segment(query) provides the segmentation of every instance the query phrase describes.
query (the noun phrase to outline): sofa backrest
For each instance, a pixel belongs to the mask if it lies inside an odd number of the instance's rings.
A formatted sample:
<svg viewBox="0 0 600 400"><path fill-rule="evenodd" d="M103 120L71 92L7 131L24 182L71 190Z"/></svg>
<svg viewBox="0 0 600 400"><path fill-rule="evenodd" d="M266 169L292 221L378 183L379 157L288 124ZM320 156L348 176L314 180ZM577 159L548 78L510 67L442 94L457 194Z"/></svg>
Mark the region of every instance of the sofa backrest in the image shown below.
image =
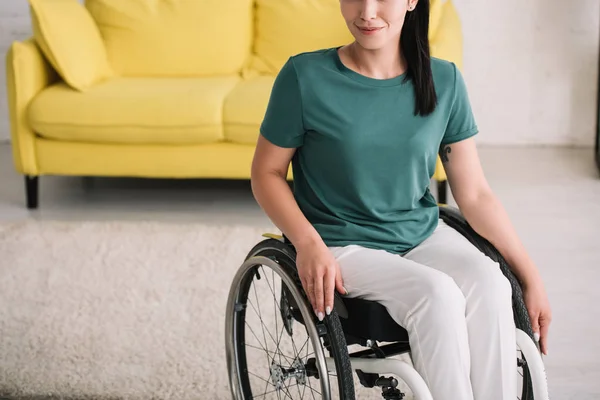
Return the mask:
<svg viewBox="0 0 600 400"><path fill-rule="evenodd" d="M340 0L85 0L86 6L97 23L105 43L110 64L116 73L125 76L193 76L222 75L242 72L276 74L290 56L297 53L346 44L353 40L340 12ZM443 5L450 0L431 0L430 40L434 35L441 18Z"/></svg>
<svg viewBox="0 0 600 400"><path fill-rule="evenodd" d="M255 0L254 52L249 68L265 73L276 73L291 55L302 52L343 45L351 42L353 39L340 12L340 0Z"/></svg>
<svg viewBox="0 0 600 400"><path fill-rule="evenodd" d="M253 53L249 68L260 72L277 73L290 56L302 52L344 45L354 40L341 14L340 5L340 0L256 0ZM444 8L450 0L430 0L430 24L429 35L430 41L434 39L442 17Z"/></svg>
<svg viewBox="0 0 600 400"><path fill-rule="evenodd" d="M238 73L248 60L252 42L253 0L86 0L85 4L98 26L104 40L110 64L116 73L125 76L188 76L214 75Z"/></svg>

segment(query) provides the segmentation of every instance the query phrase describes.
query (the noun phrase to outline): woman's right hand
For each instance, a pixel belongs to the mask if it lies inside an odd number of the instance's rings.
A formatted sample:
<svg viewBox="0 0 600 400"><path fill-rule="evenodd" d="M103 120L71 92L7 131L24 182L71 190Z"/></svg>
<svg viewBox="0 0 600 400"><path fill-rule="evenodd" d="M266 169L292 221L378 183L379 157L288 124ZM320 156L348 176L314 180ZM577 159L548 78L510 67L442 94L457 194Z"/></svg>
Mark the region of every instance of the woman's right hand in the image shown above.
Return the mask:
<svg viewBox="0 0 600 400"><path fill-rule="evenodd" d="M321 322L325 314L329 315L333 309L334 301L334 289L343 294L349 294L344 287L340 267L333 255L324 243L320 242L310 244L299 247L296 247L297 253L296 264L301 282L315 313Z"/></svg>

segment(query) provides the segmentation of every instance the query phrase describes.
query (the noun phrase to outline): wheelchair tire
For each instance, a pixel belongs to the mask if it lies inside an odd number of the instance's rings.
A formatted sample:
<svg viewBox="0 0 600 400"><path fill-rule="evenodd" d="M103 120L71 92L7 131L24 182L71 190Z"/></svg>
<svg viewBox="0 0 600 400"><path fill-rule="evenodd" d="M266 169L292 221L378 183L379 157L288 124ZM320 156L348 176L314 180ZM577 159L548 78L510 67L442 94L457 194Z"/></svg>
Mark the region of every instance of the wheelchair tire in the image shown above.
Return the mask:
<svg viewBox="0 0 600 400"><path fill-rule="evenodd" d="M512 288L512 301L515 324L516 328L522 330L533 340L533 332L531 323L527 309L523 298L523 294L521 284L518 279L512 271L504 258L494 246L488 241L477 233L468 223L458 209L450 206L440 206L440 218L449 226L456 230L460 233L482 252L498 263L504 276L509 280ZM525 362L523 366L523 374L522 393L521 400L534 400L531 375L524 356L522 356Z"/></svg>
<svg viewBox="0 0 600 400"><path fill-rule="evenodd" d="M226 343L228 371L233 398L237 400L254 398L250 382L245 347L245 306L250 286L259 267L266 266L280 276L282 283L282 295L292 296L291 301L297 308L294 318L304 326L312 343L316 368L321 388L322 399L332 399L329 379L322 379L323 376L329 376L327 369L325 348L334 362L340 399L355 400L353 375L344 334L336 309L320 323L314 314L302 287L295 265L296 254L292 246L276 239L266 239L256 245L249 253L233 280L228 300L226 316ZM280 302L280 313L282 308Z"/></svg>

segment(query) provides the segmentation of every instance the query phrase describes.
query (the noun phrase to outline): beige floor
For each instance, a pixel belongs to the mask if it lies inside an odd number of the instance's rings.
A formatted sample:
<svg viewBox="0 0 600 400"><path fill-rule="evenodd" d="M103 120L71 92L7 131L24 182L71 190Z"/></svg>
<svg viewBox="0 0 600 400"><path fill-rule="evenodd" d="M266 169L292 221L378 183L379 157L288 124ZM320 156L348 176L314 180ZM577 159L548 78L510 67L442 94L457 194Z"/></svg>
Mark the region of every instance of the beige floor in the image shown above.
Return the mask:
<svg viewBox="0 0 600 400"><path fill-rule="evenodd" d="M600 246L600 177L595 167L591 149L560 149L548 148L522 149L484 148L479 151L489 181L508 211L523 241L539 267L545 282L553 308L554 320L551 329L549 356L545 359L552 399L592 400L600 398ZM114 220L196 221L261 225L265 223L265 217L253 199L247 182L199 181L166 181L131 179L91 179L56 177L43 177L41 181L39 210L29 211L24 208L23 178L14 172L9 145L0 145L0 221L21 219Z"/></svg>

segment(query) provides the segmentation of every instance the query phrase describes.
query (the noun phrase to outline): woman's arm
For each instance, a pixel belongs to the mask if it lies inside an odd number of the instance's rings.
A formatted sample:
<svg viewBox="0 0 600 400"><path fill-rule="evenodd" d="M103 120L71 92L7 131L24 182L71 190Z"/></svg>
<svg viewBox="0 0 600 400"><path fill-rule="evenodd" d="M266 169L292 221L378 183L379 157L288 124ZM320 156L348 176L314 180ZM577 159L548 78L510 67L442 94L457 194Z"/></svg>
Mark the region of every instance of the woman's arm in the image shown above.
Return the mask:
<svg viewBox="0 0 600 400"><path fill-rule="evenodd" d="M441 146L440 154L453 196L461 212L474 230L489 241L503 256L523 285L530 285L538 282L540 278L536 267L526 251L510 221L505 209L492 191L484 175L480 162L474 139L470 138L450 145Z"/></svg>
<svg viewBox="0 0 600 400"><path fill-rule="evenodd" d="M296 247L302 247L319 242L320 237L301 211L286 180L290 162L296 150L292 148L284 148L276 146L260 135L256 147L251 170L251 183L254 197L270 219Z"/></svg>
<svg viewBox="0 0 600 400"><path fill-rule="evenodd" d="M440 153L452 193L460 210L471 227L479 234L486 239L499 251L523 285L524 298L531 320L534 332L541 337L540 343L542 352L547 355L547 342L548 330L551 319L551 311L539 271L527 253L514 228L504 208L492 191L484 175L480 162L474 139L470 138L450 145L441 146Z"/></svg>
<svg viewBox="0 0 600 400"><path fill-rule="evenodd" d="M338 264L318 233L300 209L286 180L290 162L296 149L276 146L260 135L256 147L251 170L251 181L254 197L270 219L295 246L297 254L296 264L303 287L317 316L321 320L333 310L334 298L334 293L336 289L343 294L347 294Z"/></svg>

